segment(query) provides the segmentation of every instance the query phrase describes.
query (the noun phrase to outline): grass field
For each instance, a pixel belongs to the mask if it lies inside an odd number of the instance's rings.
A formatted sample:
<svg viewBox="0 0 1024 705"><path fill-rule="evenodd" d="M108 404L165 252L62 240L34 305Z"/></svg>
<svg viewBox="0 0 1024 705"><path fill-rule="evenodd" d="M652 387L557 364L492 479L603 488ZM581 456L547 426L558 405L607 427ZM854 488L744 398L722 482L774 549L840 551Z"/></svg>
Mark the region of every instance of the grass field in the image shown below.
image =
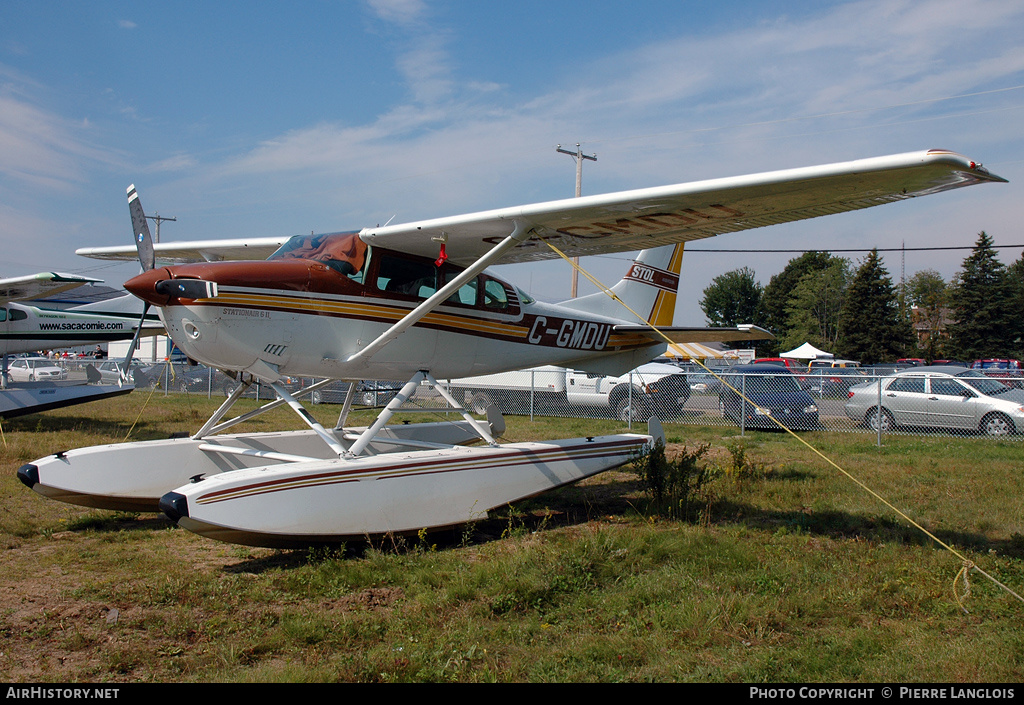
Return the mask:
<svg viewBox="0 0 1024 705"><path fill-rule="evenodd" d="M364 681L633 682L917 682L1014 683L1024 680L1024 604L976 572L954 584L961 561L785 434L687 426L666 428L672 447L711 444L703 460L712 472L696 511L685 521L653 514L636 473L614 471L514 506L486 521L456 531L306 552L248 548L219 543L181 531L160 516L95 511L46 500L21 485L14 474L20 465L57 450L126 440L143 440L196 429L218 403L204 398L135 394L4 422L0 476L0 677L3 681L178 682ZM1008 587L1024 594L1024 457L1020 442L892 437L879 449L868 435L812 433L803 436L858 479ZM624 429L614 421L508 418L507 441L600 434ZM283 409L248 424L254 430L301 427L292 412ZM311 412L332 425L338 407L319 406Z"/></svg>

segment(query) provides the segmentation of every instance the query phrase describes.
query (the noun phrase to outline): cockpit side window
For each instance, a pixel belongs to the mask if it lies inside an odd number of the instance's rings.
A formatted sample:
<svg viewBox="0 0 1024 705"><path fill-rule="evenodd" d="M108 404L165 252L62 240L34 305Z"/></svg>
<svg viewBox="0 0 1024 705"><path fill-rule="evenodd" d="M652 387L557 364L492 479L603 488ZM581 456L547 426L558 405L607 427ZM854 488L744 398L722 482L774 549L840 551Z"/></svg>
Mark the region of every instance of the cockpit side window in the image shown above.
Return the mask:
<svg viewBox="0 0 1024 705"><path fill-rule="evenodd" d="M508 308L509 304L508 295L502 283L493 279L485 280L483 302L485 308L491 309L504 310Z"/></svg>
<svg viewBox="0 0 1024 705"><path fill-rule="evenodd" d="M374 283L377 289L384 292L405 295L420 298L427 298L437 290L436 281L436 269L432 263L402 258L389 255L385 255L380 258Z"/></svg>
<svg viewBox="0 0 1024 705"><path fill-rule="evenodd" d="M453 294L446 301L446 303L473 307L477 305L477 295L479 276L469 281L463 285ZM447 269L442 272L442 278L445 286L460 274L460 270L454 269Z"/></svg>
<svg viewBox="0 0 1024 705"><path fill-rule="evenodd" d="M291 238L267 259L272 260L299 259L318 261L355 280L361 282L369 254L369 247L359 238L358 233L335 233L331 234L296 236Z"/></svg>
<svg viewBox="0 0 1024 705"><path fill-rule="evenodd" d="M5 322L7 319L7 309L0 307L0 322Z"/></svg>
<svg viewBox="0 0 1024 705"><path fill-rule="evenodd" d="M374 256L375 263L372 268L368 268L369 276L368 284L382 293L425 299L459 276L463 269L447 263L439 269L434 261L407 256L379 249ZM508 315L519 315L519 299L515 290L486 274L481 274L465 283L445 301L445 305L488 310Z"/></svg>

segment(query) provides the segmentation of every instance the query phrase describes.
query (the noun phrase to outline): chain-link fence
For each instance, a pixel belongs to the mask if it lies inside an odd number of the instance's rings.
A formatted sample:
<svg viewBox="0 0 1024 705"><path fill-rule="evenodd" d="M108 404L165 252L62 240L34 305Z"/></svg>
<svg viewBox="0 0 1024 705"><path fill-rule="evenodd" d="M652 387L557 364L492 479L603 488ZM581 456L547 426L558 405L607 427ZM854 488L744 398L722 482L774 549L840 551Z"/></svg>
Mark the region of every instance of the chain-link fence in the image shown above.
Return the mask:
<svg viewBox="0 0 1024 705"><path fill-rule="evenodd" d="M709 371L634 372L618 377L548 368L519 371L513 379L475 378L439 381L474 414L483 414L491 403L506 415L617 419L632 428L655 415L666 424L723 425L736 428L740 434L783 429L861 433L881 439L890 434L938 434L967 437L1024 438L1024 378L998 378L967 370L917 372L911 369L896 375L872 375L855 368L833 368L811 374L796 374L762 365L742 365ZM211 397L227 397L239 382L207 366L167 364L133 366L133 379L138 388L156 387L167 393L184 392ZM357 382L356 406L381 407L394 397L404 382ZM312 404L343 403L349 383L337 381L306 396ZM432 386L422 383L411 403L446 410L446 402ZM243 396L272 400L277 396L271 387L254 382ZM293 392L312 383L312 379L287 378L284 387Z"/></svg>
<svg viewBox="0 0 1024 705"><path fill-rule="evenodd" d="M742 365L711 373L688 373L652 379L650 375L632 373L618 379L592 375L590 388L581 391L570 377L562 387L534 383L520 389L473 385L471 379L451 383L451 390L476 413L492 402L505 414L618 419L631 425L657 415L664 423L736 426L741 434L761 430L830 431L872 434L880 441L889 434L941 434L968 437L1024 438L1024 378L992 378L975 371L917 372L910 370L898 375L869 375L855 368L833 368L811 374L795 374L758 365Z"/></svg>

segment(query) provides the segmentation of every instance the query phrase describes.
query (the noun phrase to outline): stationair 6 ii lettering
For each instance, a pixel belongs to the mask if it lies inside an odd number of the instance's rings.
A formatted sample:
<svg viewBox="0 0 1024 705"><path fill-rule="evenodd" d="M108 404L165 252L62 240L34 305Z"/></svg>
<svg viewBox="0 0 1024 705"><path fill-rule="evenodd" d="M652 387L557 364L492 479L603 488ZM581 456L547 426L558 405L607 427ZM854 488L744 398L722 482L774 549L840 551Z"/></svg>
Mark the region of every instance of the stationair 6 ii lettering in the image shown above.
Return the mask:
<svg viewBox="0 0 1024 705"><path fill-rule="evenodd" d="M672 326L684 242L720 234L863 208L979 183L1004 181L966 158L942 149L829 165L585 197L318 236L152 244L136 191L129 188L129 204L138 247L87 248L78 254L102 258L139 257L145 271L124 285L158 311L170 335L186 355L235 375L242 385L192 438L73 450L19 469L24 483L47 496L88 506L162 510L182 527L223 540L260 545L303 545L455 525L486 516L487 510L625 463L662 435L656 418L646 432L535 443L496 443L504 424L492 407L486 421L475 418L436 381L550 364L618 375L664 352L668 342L746 341L770 335L756 327L692 328ZM541 302L486 271L491 264L642 250L610 294L597 293L555 304ZM356 385L352 385L336 428L325 429L301 406L300 398L332 380L409 379L369 428L345 427ZM268 407L288 403L310 427L303 432L223 434L236 420L222 420L245 385L255 379L272 386L280 397ZM461 422L386 425L394 412L405 408L423 380L464 418ZM293 395L278 382L287 375L321 380Z"/></svg>

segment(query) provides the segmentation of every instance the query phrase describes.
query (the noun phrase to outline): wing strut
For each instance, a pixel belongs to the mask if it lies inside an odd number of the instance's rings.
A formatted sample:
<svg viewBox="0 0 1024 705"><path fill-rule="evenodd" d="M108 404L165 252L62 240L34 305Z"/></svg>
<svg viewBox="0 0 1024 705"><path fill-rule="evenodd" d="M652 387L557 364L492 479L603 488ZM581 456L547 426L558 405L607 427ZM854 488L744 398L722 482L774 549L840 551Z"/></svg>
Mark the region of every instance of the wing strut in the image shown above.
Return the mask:
<svg viewBox="0 0 1024 705"><path fill-rule="evenodd" d="M362 360L368 360L386 345L395 339L444 302L464 285L489 266L497 261L509 250L527 240L533 229L517 219L513 232L453 279L361 350L348 358L346 362L350 363Z"/></svg>

